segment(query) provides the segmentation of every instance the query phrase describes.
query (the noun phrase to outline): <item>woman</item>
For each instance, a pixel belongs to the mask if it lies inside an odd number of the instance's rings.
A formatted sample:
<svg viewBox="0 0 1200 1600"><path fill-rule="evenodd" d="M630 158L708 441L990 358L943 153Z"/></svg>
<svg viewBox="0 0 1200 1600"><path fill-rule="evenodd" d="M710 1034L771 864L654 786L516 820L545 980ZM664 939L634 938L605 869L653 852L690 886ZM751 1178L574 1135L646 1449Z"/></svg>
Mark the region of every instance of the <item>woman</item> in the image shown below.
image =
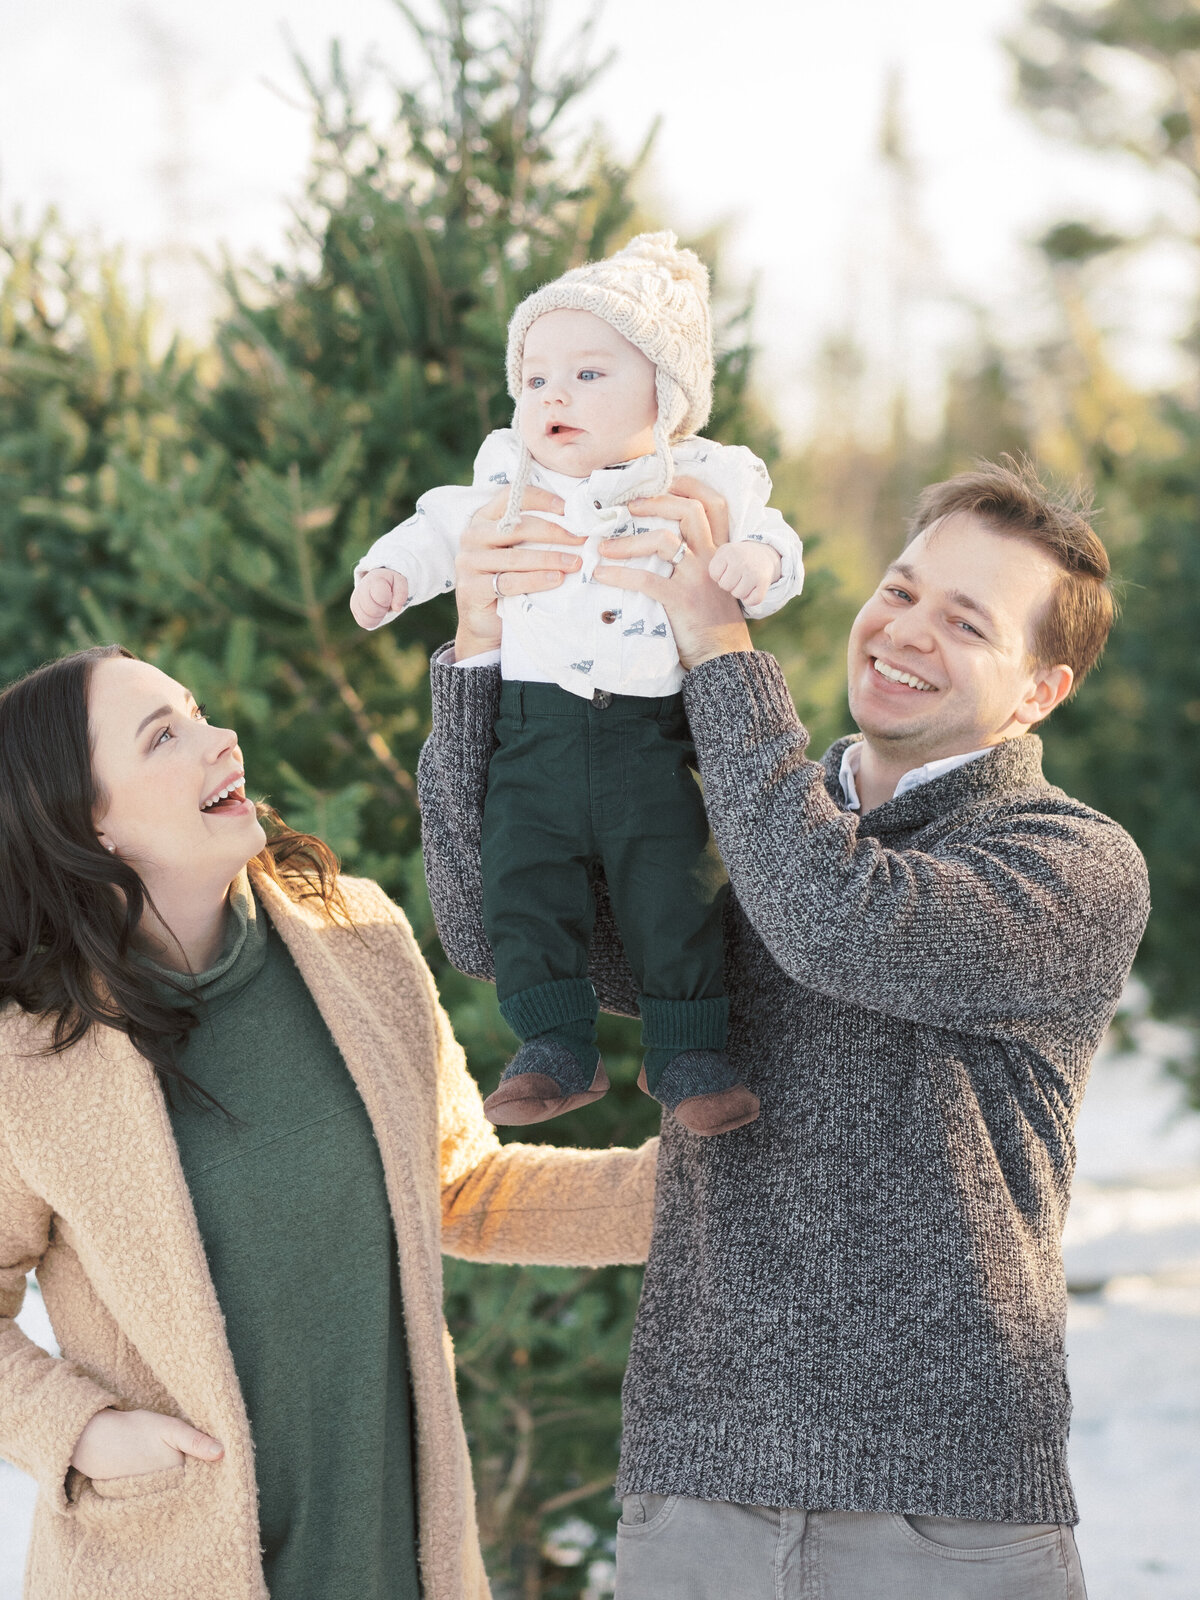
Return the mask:
<svg viewBox="0 0 1200 1600"><path fill-rule="evenodd" d="M153 666L115 647L87 650L40 669L0 694L0 1449L41 1483L27 1570L26 1600L194 1600L478 1600L489 1593L478 1549L467 1455L441 1308L441 1250L479 1260L597 1264L644 1259L651 1223L654 1149L586 1153L497 1143L404 916L372 883L339 877L329 849L249 800L235 733L210 725L186 689ZM62 1355L52 1358L15 1324L29 1269L36 1270Z"/></svg>

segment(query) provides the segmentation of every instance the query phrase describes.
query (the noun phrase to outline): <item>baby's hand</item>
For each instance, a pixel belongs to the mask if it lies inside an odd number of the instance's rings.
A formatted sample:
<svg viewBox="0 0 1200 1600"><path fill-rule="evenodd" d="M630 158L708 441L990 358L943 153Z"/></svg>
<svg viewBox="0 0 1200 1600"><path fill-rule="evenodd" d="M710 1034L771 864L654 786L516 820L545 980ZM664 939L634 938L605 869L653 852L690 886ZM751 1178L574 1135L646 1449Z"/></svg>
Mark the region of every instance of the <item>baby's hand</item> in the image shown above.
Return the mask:
<svg viewBox="0 0 1200 1600"><path fill-rule="evenodd" d="M392 612L401 612L408 601L408 580L401 574L385 568L368 570L355 586L350 603L350 608L355 619L363 629L374 629Z"/></svg>
<svg viewBox="0 0 1200 1600"><path fill-rule="evenodd" d="M754 541L721 544L710 559L709 576L721 587L747 606L757 606L764 600L770 587L781 575L782 563L779 553L767 543Z"/></svg>

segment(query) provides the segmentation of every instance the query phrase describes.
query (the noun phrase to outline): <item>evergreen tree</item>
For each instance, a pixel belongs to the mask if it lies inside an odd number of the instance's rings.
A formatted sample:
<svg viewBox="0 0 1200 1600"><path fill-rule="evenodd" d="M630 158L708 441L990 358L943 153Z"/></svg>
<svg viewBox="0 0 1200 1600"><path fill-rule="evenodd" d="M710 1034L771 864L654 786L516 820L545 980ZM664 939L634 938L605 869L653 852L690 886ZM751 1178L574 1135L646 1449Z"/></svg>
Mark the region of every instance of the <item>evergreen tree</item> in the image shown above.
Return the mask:
<svg viewBox="0 0 1200 1600"><path fill-rule="evenodd" d="M1055 779L1102 805L1128 827L1145 854L1150 868L1153 911L1137 967L1159 1015L1200 1026L1200 1004L1194 974L1195 952L1200 942L1200 659L1191 642L1200 623L1200 418L1179 406L1173 413L1180 448L1173 459L1136 459L1122 468L1122 486L1138 535L1118 556L1123 583L1123 613L1112 636L1102 667L1080 698L1054 715L1062 722L1052 738ZM1200 1105L1200 1077L1193 1062L1181 1063Z"/></svg>
<svg viewBox="0 0 1200 1600"><path fill-rule="evenodd" d="M175 583L159 574L159 558L195 539L197 527L220 519L206 508L214 479L212 452L196 437L200 391L195 360L173 343L164 354L155 350L153 316L124 290L120 256L89 259L64 237L52 216L25 237L0 237L0 683L67 648L102 638L149 639L173 609ZM156 502L168 508L170 520L158 528L140 512Z"/></svg>
<svg viewBox="0 0 1200 1600"><path fill-rule="evenodd" d="M1067 218L1041 241L1059 286L1072 337L1071 405L1059 416L1061 431L1074 441L1073 463L1095 484L1103 531L1124 593L1123 610L1101 667L1082 695L1055 714L1047 743L1054 776L1127 826L1147 856L1154 910L1137 965L1155 1013L1200 1027L1200 1005L1190 968L1200 934L1200 785L1196 784L1200 695L1192 641L1200 625L1200 456L1200 421L1193 397L1149 399L1133 395L1115 380L1088 312L1085 271L1127 243L1105 228ZM1046 126L1094 149L1127 151L1200 193L1200 135L1195 84L1200 12L1175 0L1108 0L1084 7L1037 0L1012 43L1024 102ZM1200 1057L1182 1065L1194 1098L1200 1105ZM1194 355L1195 330L1183 330L1180 345ZM1195 228L1182 235L1195 244Z"/></svg>
<svg viewBox="0 0 1200 1600"><path fill-rule="evenodd" d="M1200 153L1196 141L1195 55L1200 46L1200 14L1188 0L1095 0L1090 4L1071 4L1058 0L1035 0L1008 46L1018 68L1019 89L1024 104L1050 131L1097 149L1132 153L1154 169L1166 168L1184 175L1192 185L1200 181ZM1134 62L1143 70L1129 71Z"/></svg>

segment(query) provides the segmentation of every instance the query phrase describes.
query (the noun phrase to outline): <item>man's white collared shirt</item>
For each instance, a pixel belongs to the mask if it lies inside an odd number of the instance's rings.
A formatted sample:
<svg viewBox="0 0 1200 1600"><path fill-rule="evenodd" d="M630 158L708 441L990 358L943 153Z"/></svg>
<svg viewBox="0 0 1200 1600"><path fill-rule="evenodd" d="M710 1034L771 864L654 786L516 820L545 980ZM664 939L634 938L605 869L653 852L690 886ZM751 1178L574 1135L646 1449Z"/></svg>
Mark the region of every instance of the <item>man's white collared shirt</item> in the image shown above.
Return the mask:
<svg viewBox="0 0 1200 1600"><path fill-rule="evenodd" d="M892 798L898 798L906 792L987 754L993 747L989 746L969 753L934 760L903 774L896 786ZM861 807L856 781L864 742L858 739L844 751L839 771L839 780L848 809L858 811Z"/></svg>

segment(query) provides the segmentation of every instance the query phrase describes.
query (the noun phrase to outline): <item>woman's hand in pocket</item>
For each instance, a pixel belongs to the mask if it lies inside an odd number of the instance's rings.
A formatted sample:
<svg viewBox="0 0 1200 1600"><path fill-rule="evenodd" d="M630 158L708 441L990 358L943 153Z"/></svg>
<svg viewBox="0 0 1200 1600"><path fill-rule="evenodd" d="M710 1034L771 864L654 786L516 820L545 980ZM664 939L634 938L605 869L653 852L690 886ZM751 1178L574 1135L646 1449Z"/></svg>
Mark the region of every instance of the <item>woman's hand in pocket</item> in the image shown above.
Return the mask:
<svg viewBox="0 0 1200 1600"><path fill-rule="evenodd" d="M208 1461L218 1461L224 1453L220 1443L184 1421L146 1410L122 1411L106 1408L92 1417L79 1436L70 1464L87 1478L99 1480L152 1473L179 1466L187 1455Z"/></svg>

